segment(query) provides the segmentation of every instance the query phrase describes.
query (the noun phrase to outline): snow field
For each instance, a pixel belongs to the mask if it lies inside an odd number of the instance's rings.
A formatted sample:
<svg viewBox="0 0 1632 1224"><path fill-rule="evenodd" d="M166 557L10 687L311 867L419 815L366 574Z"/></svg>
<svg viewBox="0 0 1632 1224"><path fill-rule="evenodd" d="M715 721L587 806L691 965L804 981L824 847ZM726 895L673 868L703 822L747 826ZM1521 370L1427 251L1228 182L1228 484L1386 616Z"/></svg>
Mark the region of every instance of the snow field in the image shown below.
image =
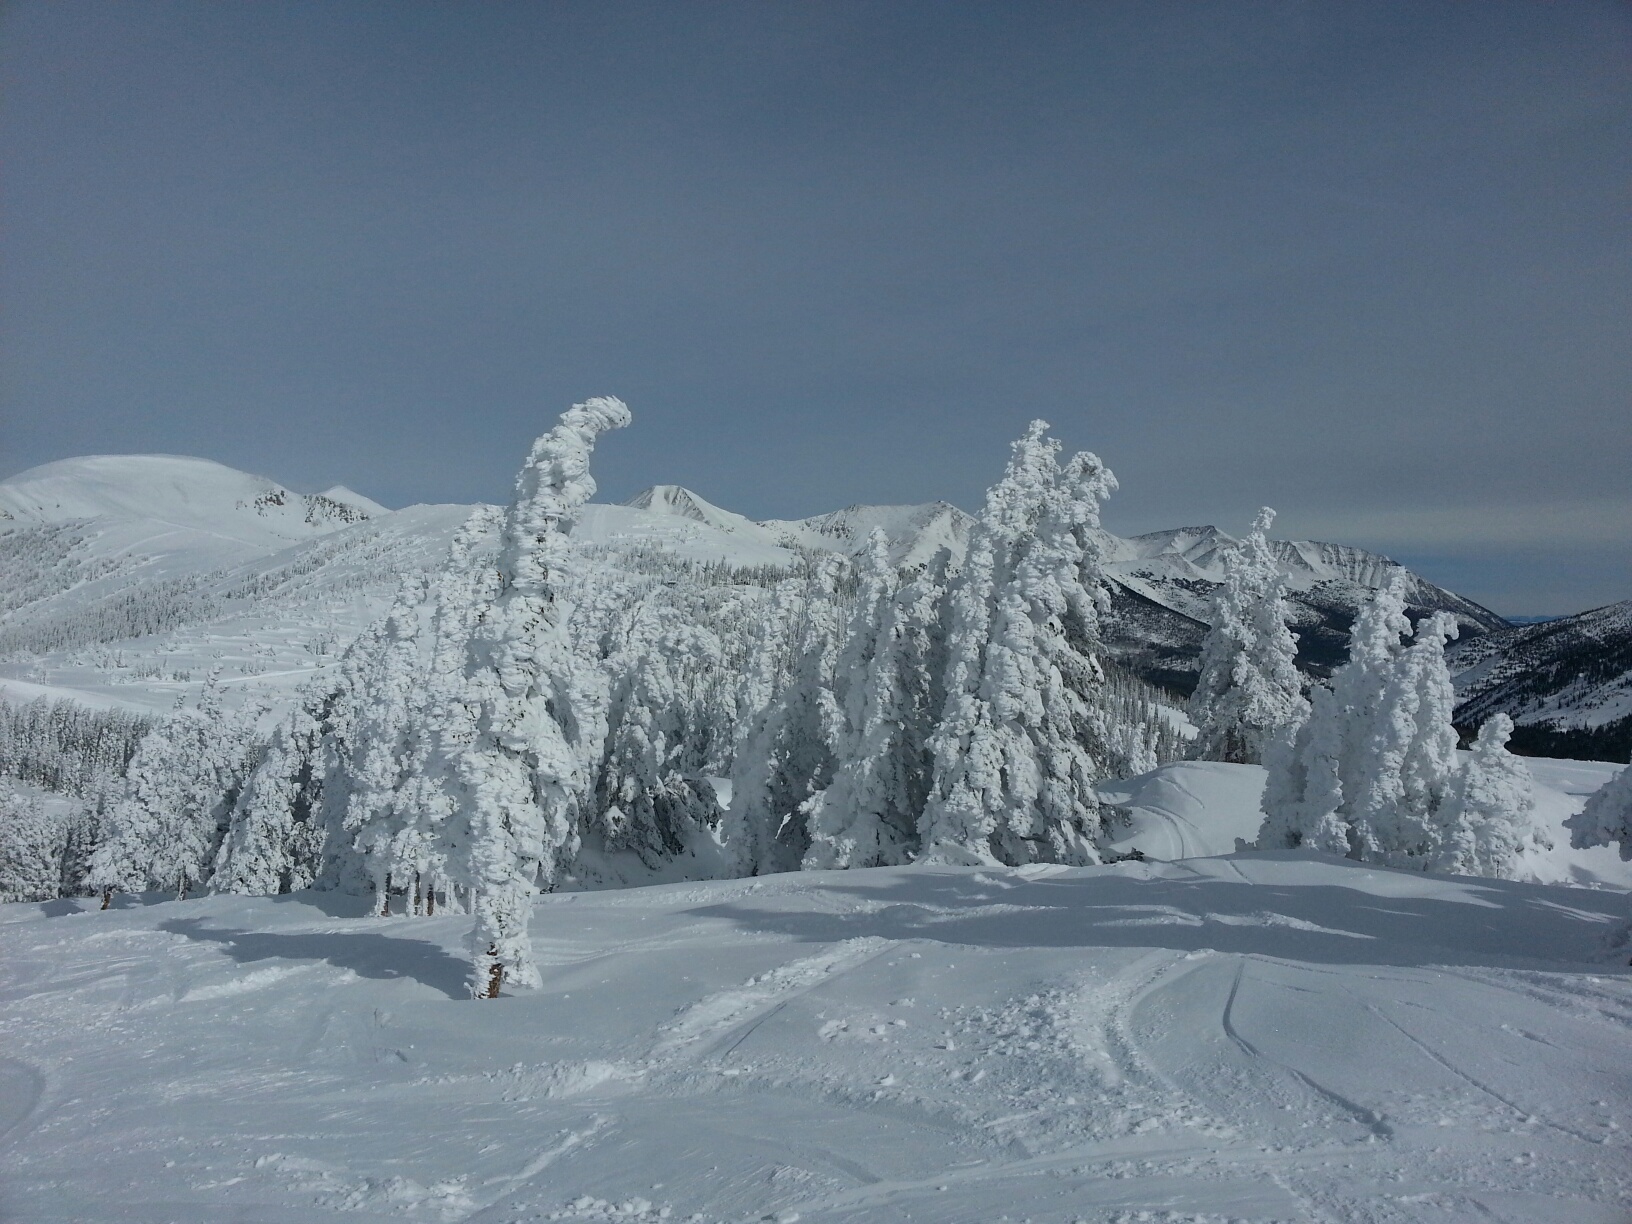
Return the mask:
<svg viewBox="0 0 1632 1224"><path fill-rule="evenodd" d="M465 999L464 918L363 918L363 900L324 894L124 904L102 913L90 901L8 906L0 933L0 1218L18 1221L613 1220L995 1221L1624 1221L1632 1211L1632 977L1614 948L1630 917L1625 893L1402 873L1289 852L1096 868L876 869L540 897L531 922L545 987L487 1004Z"/></svg>

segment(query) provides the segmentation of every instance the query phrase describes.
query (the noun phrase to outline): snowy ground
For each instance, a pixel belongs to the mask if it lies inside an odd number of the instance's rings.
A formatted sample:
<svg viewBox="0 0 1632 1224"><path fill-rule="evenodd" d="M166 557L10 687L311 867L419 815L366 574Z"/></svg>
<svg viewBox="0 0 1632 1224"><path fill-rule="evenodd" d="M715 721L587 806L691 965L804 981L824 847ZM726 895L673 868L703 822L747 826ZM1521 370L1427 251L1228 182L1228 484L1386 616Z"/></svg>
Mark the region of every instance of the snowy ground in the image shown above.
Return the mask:
<svg viewBox="0 0 1632 1224"><path fill-rule="evenodd" d="M1230 854L1239 840L1254 841L1263 818L1259 807L1266 773L1261 767L1202 762L1179 762L1131 779L1105 783L1097 789L1102 801L1114 810L1111 848L1125 854L1134 850L1163 861ZM1585 797L1606 784L1624 766L1603 762L1525 758L1534 783L1536 818L1551 845L1528 847L1521 856L1522 877L1537 883L1571 883L1586 887L1632 888L1632 863L1621 859L1616 847L1572 848L1563 821L1581 810Z"/></svg>
<svg viewBox="0 0 1632 1224"><path fill-rule="evenodd" d="M1624 1224L1632 1215L1632 996L1626 892L1425 877L1288 853L1079 869L881 869L542 897L533 920L547 987L490 1003L463 999L462 917L371 919L335 895L124 904L107 913L78 901L0 909L0 1219L11 1221L609 1220L778 1221L1490 1221Z"/></svg>

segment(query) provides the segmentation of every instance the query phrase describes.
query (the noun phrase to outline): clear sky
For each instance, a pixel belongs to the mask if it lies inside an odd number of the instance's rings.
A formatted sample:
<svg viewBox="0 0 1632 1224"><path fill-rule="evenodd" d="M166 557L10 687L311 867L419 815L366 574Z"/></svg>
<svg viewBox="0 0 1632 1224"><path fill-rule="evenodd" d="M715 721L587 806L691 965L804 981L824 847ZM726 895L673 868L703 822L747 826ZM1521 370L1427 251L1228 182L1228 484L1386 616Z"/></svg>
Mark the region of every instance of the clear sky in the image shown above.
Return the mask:
<svg viewBox="0 0 1632 1224"><path fill-rule="evenodd" d="M152 451L202 455L310 490L340 481L385 502L503 500L529 441L577 398L620 394L637 417L596 456L605 499L672 481L752 517L799 517L856 502L948 500L974 510L1028 418L1046 416L1069 447L1096 450L1122 479L1106 523L1124 533L1209 521L1239 533L1260 503L1279 508L1283 533L1372 546L1507 614L1564 612L1632 596L1632 8L1617 4L901 2L494 3L11 0L0 12L0 475L77 453Z"/></svg>

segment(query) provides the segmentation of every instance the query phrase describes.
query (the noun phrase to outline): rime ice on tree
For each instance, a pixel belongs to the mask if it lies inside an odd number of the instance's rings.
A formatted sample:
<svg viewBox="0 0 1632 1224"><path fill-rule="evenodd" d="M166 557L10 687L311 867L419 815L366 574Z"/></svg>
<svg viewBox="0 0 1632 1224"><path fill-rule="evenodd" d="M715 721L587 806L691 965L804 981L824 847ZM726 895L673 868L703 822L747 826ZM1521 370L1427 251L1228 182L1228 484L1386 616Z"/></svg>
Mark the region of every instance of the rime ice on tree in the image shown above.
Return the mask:
<svg viewBox="0 0 1632 1224"><path fill-rule="evenodd" d="M1262 805L1265 816L1256 844L1260 848L1303 847L1365 861L1423 869L1439 863L1448 837L1448 800L1456 767L1456 733L1450 721L1455 698L1444 656L1444 643L1457 632L1454 619L1443 612L1423 619L1413 631L1405 612L1403 575L1398 571L1362 608L1352 631L1349 662L1334 674L1330 688L1316 688L1309 717L1292 733L1279 736L1266 755L1268 774Z"/></svg>
<svg viewBox="0 0 1632 1224"><path fill-rule="evenodd" d="M1099 808L1093 791L1105 758L1105 728L1098 708L1087 699L1103 676L1095 655L1101 602L1098 504L1116 487L1113 475L1092 454L1080 453L1062 468L1056 459L1060 443L1046 437L1047 422L1037 420L1015 444L1004 476L989 492L961 575L951 595L945 711L932 740L933 784L919 828L924 855L933 860L969 863L1098 862Z"/></svg>
<svg viewBox="0 0 1632 1224"><path fill-rule="evenodd" d="M1285 579L1268 545L1267 534L1275 512L1266 507L1259 512L1247 537L1223 555L1223 583L1214 595L1211 629L1204 643L1199 680L1188 711L1199 732L1192 755L1197 759L1256 764L1261 761L1277 731L1300 724L1310 710L1295 663L1296 639L1287 629L1283 591Z"/></svg>
<svg viewBox="0 0 1632 1224"><path fill-rule="evenodd" d="M1525 763L1505 748L1514 727L1510 716L1498 712L1484 722L1468 757L1453 780L1441 819L1444 834L1438 869L1459 874L1511 878L1517 874L1519 853L1533 845L1546 845L1546 839L1535 820L1534 784Z"/></svg>
<svg viewBox="0 0 1632 1224"><path fill-rule="evenodd" d="M837 673L850 679L841 704L835 754L839 763L830 785L806 804L811 841L801 866L812 869L892 865L907 861L922 796L921 740L913 745L914 714L910 692L910 661L902 653L912 647L895 601L899 582L883 529L875 528L870 536L858 592L837 664Z"/></svg>
<svg viewBox="0 0 1632 1224"><path fill-rule="evenodd" d="M1617 842L1622 860L1632 860L1632 766L1623 769L1601 788L1589 796L1582 811L1565 821L1565 827L1571 830L1571 845L1579 849Z"/></svg>
<svg viewBox="0 0 1632 1224"><path fill-rule="evenodd" d="M599 434L629 424L630 411L619 399L595 397L563 413L560 424L537 440L517 479L516 494L503 525L498 594L476 615L467 657L465 699L476 713L473 740L458 760L458 777L464 793L457 830L450 830L460 855L452 869L470 891L475 922L471 941L473 993L494 996L502 980L526 987L540 984L527 929L535 889L552 885L560 860L575 851L577 808L589 785L589 757L599 754L604 733L605 678L582 663L564 634L551 575L570 547L563 524L595 492L588 461Z"/></svg>

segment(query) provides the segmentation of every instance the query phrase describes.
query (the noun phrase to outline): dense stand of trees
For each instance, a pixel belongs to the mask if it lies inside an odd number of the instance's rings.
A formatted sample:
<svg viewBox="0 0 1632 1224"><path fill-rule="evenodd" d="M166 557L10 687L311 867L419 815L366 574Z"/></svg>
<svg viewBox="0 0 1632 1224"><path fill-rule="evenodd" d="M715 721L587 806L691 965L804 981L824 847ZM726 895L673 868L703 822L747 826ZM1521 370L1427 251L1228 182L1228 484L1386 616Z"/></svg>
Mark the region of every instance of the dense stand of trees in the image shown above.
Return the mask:
<svg viewBox="0 0 1632 1224"><path fill-rule="evenodd" d="M1301 846L1396 865L1504 875L1536 837L1527 775L1504 748L1512 724L1499 715L1484 726L1467 765L1458 769L1444 644L1455 622L1434 616L1411 630L1397 583L1383 588L1358 617L1349 663L1307 697L1297 672L1265 511L1226 563L1185 744L1182 716L1159 692L1103 662L1100 506L1116 480L1092 453L1064 457L1040 420L1015 442L1006 471L989 492L965 553L899 569L881 530L856 561L810 553L789 569L689 563L652 551L578 547L565 529L594 488L588 462L599 435L630 420L622 402L601 398L577 405L532 447L507 512L477 511L458 533L440 574L405 580L391 609L270 729L257 709L225 712L213 678L197 705L157 722L52 702L0 709L0 772L54 790L99 796L82 820L54 825L15 802L0 812L16 851L0 859L0 894L31 897L59 888L275 893L316 886L373 895L380 913L469 913L472 994L538 983L526 929L533 895L549 888L939 861L970 864L1097 863L1107 856L1096 785L1187 754L1268 765L1261 848ZM1626 836L1614 814L1580 826L1578 838Z"/></svg>

